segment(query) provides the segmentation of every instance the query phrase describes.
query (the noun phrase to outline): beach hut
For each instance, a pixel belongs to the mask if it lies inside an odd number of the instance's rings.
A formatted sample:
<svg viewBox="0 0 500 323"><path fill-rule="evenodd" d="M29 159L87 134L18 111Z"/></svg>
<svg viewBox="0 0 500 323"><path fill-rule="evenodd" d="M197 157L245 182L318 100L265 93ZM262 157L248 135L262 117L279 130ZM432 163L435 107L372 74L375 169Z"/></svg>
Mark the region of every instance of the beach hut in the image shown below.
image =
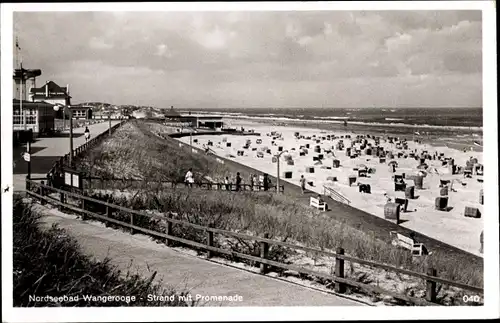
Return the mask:
<svg viewBox="0 0 500 323"><path fill-rule="evenodd" d="M435 202L435 208L436 210L445 211L447 210L448 202L448 197L436 197Z"/></svg>
<svg viewBox="0 0 500 323"><path fill-rule="evenodd" d="M406 187L405 191L405 195L406 199L414 199L415 197L415 190L414 186L409 186L407 187Z"/></svg>
<svg viewBox="0 0 500 323"><path fill-rule="evenodd" d="M418 189L422 189L423 187L423 176L418 175L413 178L415 185L416 188Z"/></svg>
<svg viewBox="0 0 500 323"><path fill-rule="evenodd" d="M396 161L391 161L388 163L389 171L390 172L394 172L392 173L396 172L396 168L398 165Z"/></svg>
<svg viewBox="0 0 500 323"><path fill-rule="evenodd" d="M408 203L408 199L398 198L396 198L395 201L395 203L399 204L402 211L405 212L407 211Z"/></svg>
<svg viewBox="0 0 500 323"><path fill-rule="evenodd" d="M333 167L335 168L339 168L340 166L340 160L336 159L334 159L333 162Z"/></svg>
<svg viewBox="0 0 500 323"><path fill-rule="evenodd" d="M292 173L293 175L292 171L285 171L287 172L283 172L283 177L287 179L291 179L292 177Z"/></svg>
<svg viewBox="0 0 500 323"><path fill-rule="evenodd" d="M478 208L470 207L466 206L464 210L464 216L467 217L476 218L480 218L481 216L481 214Z"/></svg>
<svg viewBox="0 0 500 323"><path fill-rule="evenodd" d="M314 167L306 167L306 173L314 173L315 172Z"/></svg>
<svg viewBox="0 0 500 323"><path fill-rule="evenodd" d="M226 147L231 147L231 143L229 142L227 142L226 145Z"/></svg>
<svg viewBox="0 0 500 323"><path fill-rule="evenodd" d="M359 184L359 187L358 188L360 193L362 193L371 194L371 186L368 184Z"/></svg>
<svg viewBox="0 0 500 323"><path fill-rule="evenodd" d="M479 202L482 206L484 203L484 193L483 189L480 189L479 194Z"/></svg>
<svg viewBox="0 0 500 323"><path fill-rule="evenodd" d="M324 155L323 154L319 154L318 157L319 161L320 160L324 159Z"/></svg>
<svg viewBox="0 0 500 323"><path fill-rule="evenodd" d="M483 175L484 170L484 166L481 164L475 164L473 167L473 174L478 175Z"/></svg>
<svg viewBox="0 0 500 323"><path fill-rule="evenodd" d="M348 179L348 185L350 186L356 182L357 177L354 175L349 175L347 179Z"/></svg>
<svg viewBox="0 0 500 323"><path fill-rule="evenodd" d="M349 156L347 157L351 156L351 149L352 148L348 147L346 149L346 156Z"/></svg>
<svg viewBox="0 0 500 323"><path fill-rule="evenodd" d="M448 186L444 186L446 187L442 187L440 190L440 196L448 196Z"/></svg>
<svg viewBox="0 0 500 323"><path fill-rule="evenodd" d="M287 160L287 165L293 166L294 165L294 161L292 160Z"/></svg>
<svg viewBox="0 0 500 323"><path fill-rule="evenodd" d="M283 151L283 146L279 146L278 149L279 152Z"/></svg>
<svg viewBox="0 0 500 323"><path fill-rule="evenodd" d="M256 142L256 144L262 144L262 139L257 139Z"/></svg>
<svg viewBox="0 0 500 323"><path fill-rule="evenodd" d="M399 224L400 214L400 204L396 203L386 203L384 207L384 218L388 220L395 220L397 224L398 222Z"/></svg>
<svg viewBox="0 0 500 323"><path fill-rule="evenodd" d="M337 177L332 176L328 176L330 177L327 177L327 181L331 181L336 182L337 181Z"/></svg>
<svg viewBox="0 0 500 323"><path fill-rule="evenodd" d="M263 158L264 156L263 152L259 151L258 153L257 151L257 157L259 158Z"/></svg>

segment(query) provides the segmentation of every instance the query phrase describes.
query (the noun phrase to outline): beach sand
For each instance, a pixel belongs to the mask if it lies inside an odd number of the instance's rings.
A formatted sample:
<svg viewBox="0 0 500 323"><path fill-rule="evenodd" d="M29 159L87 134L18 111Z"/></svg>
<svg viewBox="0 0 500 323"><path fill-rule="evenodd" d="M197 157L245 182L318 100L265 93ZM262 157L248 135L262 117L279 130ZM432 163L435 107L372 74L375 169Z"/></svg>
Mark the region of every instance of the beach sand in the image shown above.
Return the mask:
<svg viewBox="0 0 500 323"><path fill-rule="evenodd" d="M408 140L406 149L399 149L381 136L379 146L394 153L394 159L389 159L386 155L386 161L382 164L372 148L372 155L367 155L364 149L357 158L347 157L345 147L351 147L351 141L356 141L356 135L340 131L329 131L289 126L274 126L243 120L232 121L233 126L243 127L247 130L252 129L261 136L215 135L196 136L197 142L192 145L201 148L209 142L213 141L212 151L222 157L234 156L233 160L262 172L277 175L277 165L273 160L273 155L279 153L279 147L288 152L282 154L280 161L280 179L297 185L302 174L308 182L312 182L313 186L308 184L306 188L319 194L324 194L324 185L332 188L350 201L350 205L384 219L384 207L389 196L393 203L395 198L405 198L405 191L395 192L393 175L405 174L407 186L413 185L407 176L418 175L420 159L398 157L398 153L408 154L413 151L418 157L423 150L431 155L444 153L444 157L453 158L456 166L465 166L467 161L472 157L477 159L478 163L482 163L482 152L472 151L465 152L446 147L434 147L428 144L421 144ZM463 174L451 175L448 167L437 160L424 160L429 167L425 172L422 189L415 188L416 199L408 199L408 212L400 212L400 225L421 233L482 257L479 237L483 228L483 206L479 202L479 193L483 185L477 180L479 176L474 175L470 178L464 178ZM453 208L448 211L435 210L435 199L440 196L440 180L451 180L453 190L448 189L448 206ZM481 218L464 217L465 206L477 208L481 214ZM365 177L358 177L356 169L364 167L375 169L375 173L370 173ZM358 182L371 185L371 194L359 192ZM310 148L305 156L300 156L299 147L308 144ZM396 172L392 173L388 164L393 160L397 162ZM357 176L356 182L350 187L348 183L349 175ZM312 157L323 153L324 157L319 165ZM374 135L362 139L375 146ZM345 146L343 150L338 150L336 146L339 140L343 141ZM295 165L288 165L284 157L290 155ZM177 139L189 145L189 136ZM340 168L333 167L334 158L340 161ZM284 172L292 172L292 179L285 178ZM252 141L248 149L242 148L248 140ZM314 167L314 173L305 172L307 167ZM337 139L327 140L327 135L335 135ZM315 146L320 146L321 152L315 153ZM295 138L296 131L300 136L312 138ZM262 159L256 156L260 150L263 154ZM244 151L243 156L238 156L238 151ZM337 181L327 180L331 177L336 177ZM256 144L257 139L261 139L262 143ZM356 143L354 147L359 147L362 143ZM276 136L271 136L271 132L275 132ZM267 153L267 149L271 149L271 154ZM227 147L227 143L231 143L231 147ZM350 139L344 136L351 135Z"/></svg>

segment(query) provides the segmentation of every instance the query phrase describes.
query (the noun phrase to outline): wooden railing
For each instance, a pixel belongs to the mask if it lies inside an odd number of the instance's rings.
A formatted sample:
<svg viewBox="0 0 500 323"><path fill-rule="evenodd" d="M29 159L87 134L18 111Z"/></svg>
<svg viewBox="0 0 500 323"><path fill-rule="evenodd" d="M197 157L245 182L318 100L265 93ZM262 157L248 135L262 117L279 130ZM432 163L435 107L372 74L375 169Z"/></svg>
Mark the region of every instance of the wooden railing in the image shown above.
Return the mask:
<svg viewBox="0 0 500 323"><path fill-rule="evenodd" d="M452 286L476 293L484 295L483 288L468 285L440 278L434 269L429 268L425 274L371 261L361 259L344 255L344 248L337 248L335 253L331 252L269 239L266 233L261 237L238 233L207 226L203 226L171 218L172 213L158 215L130 209L117 205L78 194L58 189L26 179L31 189L26 192L31 197L37 199L43 204L49 203L80 214L85 218L87 216L130 229L132 233L140 232L165 239L166 244L170 246L173 241L204 250L208 259L217 253L228 255L260 263L260 271L263 275L269 270L269 266L295 271L302 274L318 277L333 281L336 293L346 293L346 286L353 286L366 291L387 295L412 304L423 305L436 305L437 284ZM416 298L345 278L344 261L366 265L422 279L426 282L426 298ZM329 257L335 262L335 273L332 275L308 269L298 266L267 259L270 245L275 245L325 256ZM260 243L260 257L215 247L213 243L215 234L253 241ZM205 244L174 236L173 231L173 225L181 225L204 231L207 236ZM165 232L160 232L135 225L134 216L140 216L163 221L165 225ZM113 213L117 211L129 215L129 221L125 222L112 218ZM89 203L100 206L105 210L104 215L87 210ZM77 206L67 202L69 198L79 202ZM59 193L59 200L48 195L54 193Z"/></svg>
<svg viewBox="0 0 500 323"><path fill-rule="evenodd" d="M113 178L107 178L92 176L82 176L83 182L83 189L108 189L117 187L127 189L147 186L160 187L170 187L174 188L178 186L189 187L189 186L186 182L166 181L147 181L139 179ZM237 191L237 186L234 182L229 184L212 182L196 182L192 184L192 188L197 188L205 190L214 190ZM249 184L240 184L239 191L263 191L276 192L276 185L270 185L266 191L265 188L262 184L253 185ZM280 194L284 192L284 185L280 185L279 190Z"/></svg>
<svg viewBox="0 0 500 323"><path fill-rule="evenodd" d="M333 200L343 203L350 205L351 201L341 194L332 188L325 185L323 185L324 191L324 195L331 197Z"/></svg>
<svg viewBox="0 0 500 323"><path fill-rule="evenodd" d="M79 158L85 152L89 149L94 147L104 140L110 133L110 131L106 130L92 138L88 141L82 145L74 149L73 150L73 158ZM52 181L52 179L62 172L63 168L69 166L69 153L67 153L57 161L54 164L46 175L48 182ZM128 120L123 120L111 127L111 132L112 134L119 127L124 124ZM29 190L29 182L26 182L26 190Z"/></svg>

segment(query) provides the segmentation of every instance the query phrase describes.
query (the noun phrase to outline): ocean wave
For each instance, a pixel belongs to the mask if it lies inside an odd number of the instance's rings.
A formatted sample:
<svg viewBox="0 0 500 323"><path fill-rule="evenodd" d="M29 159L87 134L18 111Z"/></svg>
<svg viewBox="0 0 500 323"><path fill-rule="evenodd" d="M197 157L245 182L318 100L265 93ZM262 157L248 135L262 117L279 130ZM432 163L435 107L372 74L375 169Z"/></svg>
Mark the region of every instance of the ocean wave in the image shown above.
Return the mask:
<svg viewBox="0 0 500 323"><path fill-rule="evenodd" d="M385 120L390 121L400 121L405 119L402 118L385 118Z"/></svg>
<svg viewBox="0 0 500 323"><path fill-rule="evenodd" d="M339 120L349 119L349 117L319 117L315 116L312 118L317 119L332 120L337 120L341 119Z"/></svg>
<svg viewBox="0 0 500 323"><path fill-rule="evenodd" d="M424 124L414 125L410 124L400 123L389 123L373 122L353 121L349 121L349 124L360 125L391 127L418 128L438 129L457 130L467 130L482 131L484 127L479 127L475 126L471 127L467 126L447 126ZM300 119L285 117L276 117L256 116L240 115L234 117L239 119L262 120L277 121L275 120L284 121L298 122L315 123L336 123L341 124L345 121L334 120L330 119L329 120L321 119L309 120L311 119Z"/></svg>

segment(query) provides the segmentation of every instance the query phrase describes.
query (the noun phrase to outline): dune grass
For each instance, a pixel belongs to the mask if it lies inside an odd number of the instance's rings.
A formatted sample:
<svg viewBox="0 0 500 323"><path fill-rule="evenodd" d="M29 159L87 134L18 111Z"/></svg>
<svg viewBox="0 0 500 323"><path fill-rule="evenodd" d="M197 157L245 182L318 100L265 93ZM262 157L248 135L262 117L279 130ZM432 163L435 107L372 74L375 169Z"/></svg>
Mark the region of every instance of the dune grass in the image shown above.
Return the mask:
<svg viewBox="0 0 500 323"><path fill-rule="evenodd" d="M160 281L154 281L156 272L146 279L129 271L123 273L111 266L109 258L101 262L93 260L82 253L76 241L63 230L54 226L46 230L41 228L39 221L41 216L31 209L29 203L25 201L19 196L15 196L13 212L13 303L14 307L80 306L193 306L197 303L182 300L178 296L186 296L188 292L177 292L170 288L163 288ZM84 299L84 296L106 297L111 295L118 295L126 298L102 301ZM174 301L148 301L147 295L154 295L173 296Z"/></svg>
<svg viewBox="0 0 500 323"><path fill-rule="evenodd" d="M201 154L191 155L180 149L177 141L169 138L163 139L153 132L155 124L146 124L137 120L129 122L117 129L115 133L101 144L87 152L79 163L79 168L93 176L108 178L130 178L155 181L170 181L183 182L185 175L189 168L193 169L195 181L206 181L205 176L219 179L226 175L227 171L221 164Z"/></svg>

